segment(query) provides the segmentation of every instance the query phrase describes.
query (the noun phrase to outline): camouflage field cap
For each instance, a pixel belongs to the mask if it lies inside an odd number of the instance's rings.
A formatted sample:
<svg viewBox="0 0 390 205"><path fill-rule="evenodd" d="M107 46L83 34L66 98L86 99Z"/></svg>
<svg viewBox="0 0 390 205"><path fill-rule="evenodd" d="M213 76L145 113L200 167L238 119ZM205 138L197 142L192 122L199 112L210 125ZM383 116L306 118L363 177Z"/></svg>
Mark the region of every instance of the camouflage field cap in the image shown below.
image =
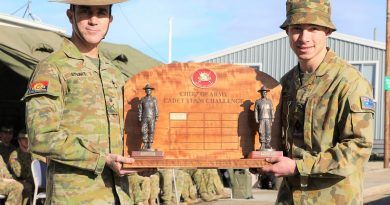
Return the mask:
<svg viewBox="0 0 390 205"><path fill-rule="evenodd" d="M331 22L331 8L329 0L287 0L286 5L286 19L284 23L279 27L285 30L287 26L297 24L312 24L326 27L332 29L334 32L336 29L335 25Z"/></svg>
<svg viewBox="0 0 390 205"><path fill-rule="evenodd" d="M75 5L85 5L92 6L105 5L109 5L117 3L119 3L127 1L128 0L49 0L49 2L53 2L64 3Z"/></svg>

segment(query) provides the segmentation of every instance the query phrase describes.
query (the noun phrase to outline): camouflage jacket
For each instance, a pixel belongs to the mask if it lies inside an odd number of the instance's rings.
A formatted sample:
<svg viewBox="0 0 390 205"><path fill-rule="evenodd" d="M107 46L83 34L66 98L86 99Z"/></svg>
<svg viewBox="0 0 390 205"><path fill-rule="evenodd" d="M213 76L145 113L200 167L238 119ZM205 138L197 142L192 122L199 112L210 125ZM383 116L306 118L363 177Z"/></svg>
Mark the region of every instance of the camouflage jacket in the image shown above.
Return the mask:
<svg viewBox="0 0 390 205"><path fill-rule="evenodd" d="M120 71L99 52L100 69L96 67L91 60L82 55L76 46L69 39L64 39L62 46L59 50L38 64L30 80L27 93L24 97L26 104L26 121L30 144L30 149L33 153L47 157L49 161L48 168L48 197L49 203L72 204L86 203L91 204L100 204L111 203L114 198L113 190L115 190L121 202L128 200L128 194L122 191L128 187L127 178L120 177L112 172L105 164L105 156L109 153L123 155L123 88L124 82Z"/></svg>
<svg viewBox="0 0 390 205"><path fill-rule="evenodd" d="M15 150L16 150L16 147L15 146L11 144L7 146L7 145L0 141L0 156L2 156L5 163L8 164L8 161L11 153Z"/></svg>
<svg viewBox="0 0 390 205"><path fill-rule="evenodd" d="M370 155L372 147L374 130L374 103L372 99L372 89L370 85L358 71L341 59L333 51L328 51L327 55L316 71L304 83L300 82L298 65L284 76L281 81L282 87L282 138L285 153L291 158L295 160L299 174L295 176L285 178L278 195L277 204L362 204L363 168Z"/></svg>
<svg viewBox="0 0 390 205"><path fill-rule="evenodd" d="M31 153L27 152L23 152L20 148L17 148L16 150L11 153L8 164L9 164L10 169L11 173L15 176L15 179L20 180L28 180L29 182L33 182L32 177L31 169L32 157Z"/></svg>
<svg viewBox="0 0 390 205"><path fill-rule="evenodd" d="M8 169L7 168L7 164L4 162L3 157L0 156L0 182L2 182L2 179L13 179L13 178Z"/></svg>

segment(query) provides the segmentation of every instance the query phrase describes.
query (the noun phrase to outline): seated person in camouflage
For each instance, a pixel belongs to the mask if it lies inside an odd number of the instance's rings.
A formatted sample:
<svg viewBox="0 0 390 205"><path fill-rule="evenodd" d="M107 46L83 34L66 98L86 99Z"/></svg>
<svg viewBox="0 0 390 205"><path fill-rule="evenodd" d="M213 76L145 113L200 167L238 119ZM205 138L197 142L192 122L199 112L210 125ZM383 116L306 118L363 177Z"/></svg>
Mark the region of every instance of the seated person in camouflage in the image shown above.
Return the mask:
<svg viewBox="0 0 390 205"><path fill-rule="evenodd" d="M130 199L131 199L128 203L128 204L133 205L143 205L143 200L142 196L141 185L140 186L141 181L140 176L136 173L132 173L128 175L129 189L130 195Z"/></svg>
<svg viewBox="0 0 390 205"><path fill-rule="evenodd" d="M197 190L200 195L202 200L207 201L205 202L214 201L223 198L229 198L230 196L229 194L224 191L224 187L218 173L218 169L189 169L191 170L187 170L187 171L191 176L197 188Z"/></svg>
<svg viewBox="0 0 390 205"><path fill-rule="evenodd" d="M11 144L14 132L13 128L10 126L2 126L0 129L0 154L3 158L5 162L6 163L8 164L9 157L10 155L16 148L15 146Z"/></svg>
<svg viewBox="0 0 390 205"><path fill-rule="evenodd" d="M162 204L165 205L172 205L176 204L176 201L173 195L176 194L172 191L174 190L173 175L173 170L171 169L159 169L158 172L160 175L160 187L162 192L161 195Z"/></svg>
<svg viewBox="0 0 390 205"><path fill-rule="evenodd" d="M181 196L184 202L185 202L188 204L194 204L200 202L200 200L197 196L197 190L196 186L193 181L191 176L187 170L188 169L183 169L179 172L182 173L183 180L183 185L178 185L178 187L181 187Z"/></svg>
<svg viewBox="0 0 390 205"><path fill-rule="evenodd" d="M219 174L218 169L205 169L204 172L206 175L207 192L210 193L212 193L217 199L230 198L230 194L226 193L224 189L224 186L222 182L221 178Z"/></svg>
<svg viewBox="0 0 390 205"><path fill-rule="evenodd" d="M158 195L160 191L159 182L159 177L158 173L148 176L150 177L142 176L141 176L136 173L129 175L129 183L131 195L129 196L133 199L133 204L140 205L156 205Z"/></svg>
<svg viewBox="0 0 390 205"><path fill-rule="evenodd" d="M143 192L144 204L155 205L157 204L157 198L159 197L160 189L160 178L158 173L154 173L156 174L151 175L148 177L144 176L142 177L143 181L142 186L141 184L141 189Z"/></svg>
<svg viewBox="0 0 390 205"><path fill-rule="evenodd" d="M21 130L18 135L18 140L19 146L16 150L11 153L8 164L12 174L16 180L23 184L24 189L23 190L23 204L26 205L30 198L32 198L34 184L32 176L31 167L32 158L31 153L28 152L28 137L25 130Z"/></svg>
<svg viewBox="0 0 390 205"><path fill-rule="evenodd" d="M6 195L7 198L5 200L5 205L18 205L22 204L22 197L23 185L19 182L13 179L7 168L7 166L3 159L4 158L0 156L0 194Z"/></svg>
<svg viewBox="0 0 390 205"><path fill-rule="evenodd" d="M173 182L173 169L159 169L160 177L160 181L162 192L161 198L164 205L175 205L179 200L179 204L184 205L197 203L198 201L196 198L195 187L193 187L193 183L190 176L186 171L175 169L176 191L175 190L175 186Z"/></svg>

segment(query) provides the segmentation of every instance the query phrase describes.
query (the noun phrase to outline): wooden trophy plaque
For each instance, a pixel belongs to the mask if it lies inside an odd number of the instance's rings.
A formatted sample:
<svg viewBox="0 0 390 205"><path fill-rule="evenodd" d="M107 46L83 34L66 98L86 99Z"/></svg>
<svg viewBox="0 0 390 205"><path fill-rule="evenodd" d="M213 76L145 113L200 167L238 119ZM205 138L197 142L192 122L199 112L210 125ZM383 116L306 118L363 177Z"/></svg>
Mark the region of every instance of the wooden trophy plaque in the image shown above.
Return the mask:
<svg viewBox="0 0 390 205"><path fill-rule="evenodd" d="M128 80L124 88L125 104L125 145L124 156L130 155L140 150L142 146L141 128L138 119L138 107L140 100L145 94L144 86L148 83L154 87L152 95L157 98L159 116L155 126L153 148L163 152L165 156L158 158L137 158L133 164L125 164L123 168L242 168L261 167L266 164L265 159L248 159L249 154L260 147L257 125L254 118L254 103L260 96L257 90L264 85L270 89L267 97L272 100L274 116L279 116L279 103L281 87L276 80L264 73L249 67L236 65L203 63L179 63L159 66L139 73ZM280 118L274 118L271 134L272 144L277 144L280 134Z"/></svg>

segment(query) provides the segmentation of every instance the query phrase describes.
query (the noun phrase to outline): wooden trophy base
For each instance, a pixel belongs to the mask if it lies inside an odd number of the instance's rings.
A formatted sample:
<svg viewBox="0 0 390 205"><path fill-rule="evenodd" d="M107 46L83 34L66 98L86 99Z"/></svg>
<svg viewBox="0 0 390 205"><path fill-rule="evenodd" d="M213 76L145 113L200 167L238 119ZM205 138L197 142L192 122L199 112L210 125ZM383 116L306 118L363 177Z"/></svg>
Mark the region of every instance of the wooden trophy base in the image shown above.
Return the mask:
<svg viewBox="0 0 390 205"><path fill-rule="evenodd" d="M259 168L264 166L268 164L264 159L225 159L221 160L205 159L160 159L150 160L153 158L147 159L142 159L136 158L135 162L131 164L124 164L123 167L124 169L141 168L164 168L168 169L177 168L189 168L210 169L214 168L225 169L232 168L241 169L252 168L254 167Z"/></svg>
<svg viewBox="0 0 390 205"><path fill-rule="evenodd" d="M136 160L143 160L141 159L150 160L160 160L164 158L164 152L157 150L143 150L139 151L131 151L131 157L135 159Z"/></svg>
<svg viewBox="0 0 390 205"><path fill-rule="evenodd" d="M249 154L248 158L251 159L263 159L273 157L283 156L283 152L281 151L276 151L272 149L264 149L266 150L253 151Z"/></svg>

